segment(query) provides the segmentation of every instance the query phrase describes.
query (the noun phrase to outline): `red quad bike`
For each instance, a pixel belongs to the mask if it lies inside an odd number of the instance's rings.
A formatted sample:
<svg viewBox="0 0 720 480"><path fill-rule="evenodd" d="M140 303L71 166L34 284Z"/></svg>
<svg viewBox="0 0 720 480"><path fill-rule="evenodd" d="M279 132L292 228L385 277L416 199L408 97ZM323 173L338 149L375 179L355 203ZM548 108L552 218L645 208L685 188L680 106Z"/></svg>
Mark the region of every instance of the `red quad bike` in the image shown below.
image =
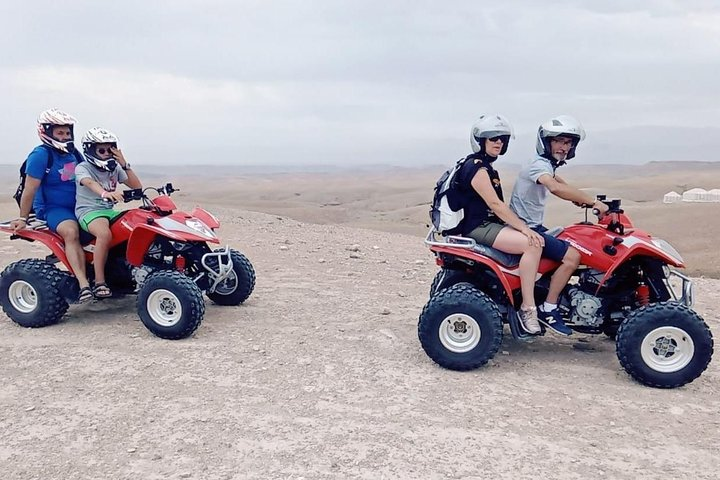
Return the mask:
<svg viewBox="0 0 720 480"><path fill-rule="evenodd" d="M637 381L648 386L663 388L679 387L694 380L707 368L713 353L713 337L705 321L693 309L693 284L689 278L674 269L684 267L683 258L669 243L635 227L620 207L620 200L605 201L605 196L599 196L611 209L597 225L586 221L548 232L568 242L582 254L581 265L575 274L577 281L564 287L558 306L568 326L580 333L604 334L616 340L616 353L623 368ZM426 240L440 267L431 287L431 297L420 315L418 329L419 340L428 356L442 367L462 371L481 367L497 353L503 339L503 323L507 322L514 339L527 340L533 337L522 330L515 312L521 301L518 265L519 257L477 244L471 239L454 236L442 238L431 229ZM535 294L537 302L544 302L551 276L559 264L544 258L540 264Z"/></svg>
<svg viewBox="0 0 720 480"><path fill-rule="evenodd" d="M165 187L128 190L123 192L125 202L140 200L143 206L123 212L111 222L112 240L106 266L107 282L114 294L136 293L138 314L144 325L156 336L166 339L181 339L190 336L201 324L205 309L203 292L216 303L222 305L238 305L246 300L254 289L255 273L251 264L244 255L228 247L212 250L210 244L220 244L215 231L220 225L218 219L204 209L196 208L189 214L177 210L169 195L176 191L169 182ZM32 220L27 228L14 233L7 222L0 224L0 230L10 234L12 239L39 241L53 252L44 259L25 259L8 265L0 276L0 302L5 313L16 323L25 327L43 327L59 322L71 303L77 302L80 288L66 257L62 238L48 229L43 222ZM80 235L88 264L87 271L92 276L94 237ZM146 191L154 191L159 195L150 200ZM56 268L57 263L63 264L67 271Z"/></svg>

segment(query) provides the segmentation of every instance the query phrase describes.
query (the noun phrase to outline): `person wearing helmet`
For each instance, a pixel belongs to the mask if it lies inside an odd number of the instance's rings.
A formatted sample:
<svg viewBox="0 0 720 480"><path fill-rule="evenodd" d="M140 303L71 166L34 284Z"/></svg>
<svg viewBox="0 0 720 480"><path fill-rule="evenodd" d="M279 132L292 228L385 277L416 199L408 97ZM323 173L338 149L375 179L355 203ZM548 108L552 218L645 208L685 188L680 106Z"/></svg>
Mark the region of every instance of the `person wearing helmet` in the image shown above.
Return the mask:
<svg viewBox="0 0 720 480"><path fill-rule="evenodd" d="M85 257L79 239L79 228L74 212L76 191L75 182L75 166L83 159L73 147L75 119L71 115L54 108L42 112L37 119L37 133L43 144L36 147L29 155L26 161L26 175L24 188L20 201L20 217L12 222L12 226L16 231L26 227L31 211L35 211L37 219L46 221L48 228L63 237L65 252L69 263L79 283L80 289L79 303L83 303L92 299L85 269Z"/></svg>
<svg viewBox="0 0 720 480"><path fill-rule="evenodd" d="M567 242L546 234L547 228L543 224L545 206L548 192L560 198L577 204L592 205L604 214L608 208L604 203L594 200L591 196L572 186L556 174L556 170L574 157L578 145L585 137L585 132L581 124L575 118L563 114L549 120L539 126L536 149L538 155L526 166L520 172L511 196L510 208L534 230L542 234L545 241L543 257L562 263L552 276L546 300L538 309L538 319L553 332L567 336L571 335L572 331L564 322L557 308L557 304L560 293L576 270L580 262L580 253Z"/></svg>
<svg viewBox="0 0 720 480"><path fill-rule="evenodd" d="M522 305L517 314L522 326L528 333L537 334L541 332L537 317L534 295L534 284L541 256L541 250L544 243L543 237L532 229L523 221L504 203L502 188L498 173L492 165L498 157L506 153L513 134L512 128L507 120L501 115L481 115L472 127L470 139L473 152L463 164L458 173L457 193L464 210L464 218L461 225L461 235L472 238L477 242L507 253L522 255L519 267L521 281Z"/></svg>
<svg viewBox="0 0 720 480"><path fill-rule="evenodd" d="M123 200L122 192L117 190L117 185L122 182L130 188L142 188L142 184L119 148L117 137L107 129L95 127L89 130L82 138L83 155L86 161L76 167L77 191L75 213L82 228L96 237L93 261L95 284L91 292L97 298L106 298L113 295L105 280L105 266L112 237L109 223L121 213L113 208L114 204Z"/></svg>

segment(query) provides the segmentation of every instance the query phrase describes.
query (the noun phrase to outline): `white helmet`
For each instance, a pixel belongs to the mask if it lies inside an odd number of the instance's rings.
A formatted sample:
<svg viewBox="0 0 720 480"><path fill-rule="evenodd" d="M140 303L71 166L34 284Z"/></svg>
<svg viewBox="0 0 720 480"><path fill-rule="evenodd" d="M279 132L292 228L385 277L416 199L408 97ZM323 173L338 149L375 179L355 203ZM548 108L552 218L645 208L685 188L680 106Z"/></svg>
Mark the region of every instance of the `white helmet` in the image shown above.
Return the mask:
<svg viewBox="0 0 720 480"><path fill-rule="evenodd" d="M572 117L567 115L561 115L551 119L544 123L539 127L536 149L538 155L543 156L551 153L550 138L559 136L570 137L573 141L573 145L569 150L565 160L570 159L574 157L576 148L579 142L585 139L585 131L579 121Z"/></svg>
<svg viewBox="0 0 720 480"><path fill-rule="evenodd" d="M514 138L513 130L508 120L502 116L497 114L485 114L480 116L472 126L470 139L473 152L479 152L484 153L485 139L501 136L506 138L503 139L503 146L500 155L505 154L508 148L510 138Z"/></svg>
<svg viewBox="0 0 720 480"><path fill-rule="evenodd" d="M107 171L114 171L117 166L117 162L112 158L105 160L97 157L96 145L101 143L112 144L112 148L117 148L118 138L111 132L103 128L96 127L89 130L82 138L83 152L85 158L88 162L101 169Z"/></svg>
<svg viewBox="0 0 720 480"><path fill-rule="evenodd" d="M43 111L38 117L37 124L38 135L43 143L60 151L66 153L70 153L74 148L73 142L74 138L73 128L76 121L74 117L55 108ZM52 129L57 126L66 126L70 128L71 135L71 139L65 142L61 142L54 139L52 135Z"/></svg>

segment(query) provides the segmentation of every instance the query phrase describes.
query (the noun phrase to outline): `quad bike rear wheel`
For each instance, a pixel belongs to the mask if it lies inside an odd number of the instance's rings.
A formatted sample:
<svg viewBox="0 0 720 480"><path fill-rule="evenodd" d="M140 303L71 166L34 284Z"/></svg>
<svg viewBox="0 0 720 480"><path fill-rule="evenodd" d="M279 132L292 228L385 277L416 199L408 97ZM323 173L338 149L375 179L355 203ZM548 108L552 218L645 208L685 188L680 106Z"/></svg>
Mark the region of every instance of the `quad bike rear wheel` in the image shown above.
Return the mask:
<svg viewBox="0 0 720 480"><path fill-rule="evenodd" d="M142 322L152 333L160 338L174 340L186 338L191 335L200 325L204 316L205 306L201 290L191 279L177 271L163 270L150 274L138 293L137 302L138 313Z"/></svg>
<svg viewBox="0 0 720 480"><path fill-rule="evenodd" d="M456 270L441 268L436 274L432 282L430 289L430 298L439 291L461 282L467 282L468 278L466 273Z"/></svg>
<svg viewBox="0 0 720 480"><path fill-rule="evenodd" d="M43 327L58 323L66 312L69 306L62 292L62 288L66 283L67 274L59 270L53 265L46 261L38 259L24 259L7 266L0 276L0 301L3 310L13 322L24 327L33 328Z"/></svg>
<svg viewBox="0 0 720 480"><path fill-rule="evenodd" d="M439 291L426 304L419 318L418 335L420 342L427 355L440 366L453 370L463 371L478 368L495 356L502 342L503 330L502 316L497 306L486 294L467 283L460 283Z"/></svg>
<svg viewBox="0 0 720 480"><path fill-rule="evenodd" d="M230 249L230 255L233 265L233 270L229 276L217 286L214 292L206 294L216 304L227 306L233 306L238 305L245 301L250 295L254 288L256 278L254 268L248 259L238 251ZM214 267L217 263L217 260L211 258L210 265Z"/></svg>
<svg viewBox="0 0 720 480"><path fill-rule="evenodd" d="M635 380L646 385L659 388L675 388L691 382L702 374L710 362L713 354L713 338L708 326L698 314L684 305L673 302L662 302L643 307L631 313L617 331L616 348L617 355L622 366Z"/></svg>

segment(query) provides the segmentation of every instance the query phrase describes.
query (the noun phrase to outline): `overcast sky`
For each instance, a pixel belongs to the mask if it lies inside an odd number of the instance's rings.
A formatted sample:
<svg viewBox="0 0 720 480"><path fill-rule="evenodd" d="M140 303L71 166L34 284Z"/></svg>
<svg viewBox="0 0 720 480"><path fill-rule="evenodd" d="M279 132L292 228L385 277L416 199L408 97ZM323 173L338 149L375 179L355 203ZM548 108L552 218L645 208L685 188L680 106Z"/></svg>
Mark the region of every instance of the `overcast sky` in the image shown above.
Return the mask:
<svg viewBox="0 0 720 480"><path fill-rule="evenodd" d="M35 0L31 2L5 1L0 4L0 79L2 115L0 163L20 163L38 141L34 125L39 112L55 105L78 118L76 137L92 126L104 126L119 135L122 147L133 163L412 164L448 163L469 151L469 127L482 112L500 112L513 123L517 135L507 157L520 161L532 155L537 124L555 114L574 114L588 130L588 139L578 150L578 159L639 163L656 159L715 160L720 129L720 1L640 0L354 1L324 1L127 0L115 2ZM681 151L703 126L707 136L687 152ZM679 140L671 150L657 143L680 131ZM626 143L618 150L613 139Z"/></svg>

